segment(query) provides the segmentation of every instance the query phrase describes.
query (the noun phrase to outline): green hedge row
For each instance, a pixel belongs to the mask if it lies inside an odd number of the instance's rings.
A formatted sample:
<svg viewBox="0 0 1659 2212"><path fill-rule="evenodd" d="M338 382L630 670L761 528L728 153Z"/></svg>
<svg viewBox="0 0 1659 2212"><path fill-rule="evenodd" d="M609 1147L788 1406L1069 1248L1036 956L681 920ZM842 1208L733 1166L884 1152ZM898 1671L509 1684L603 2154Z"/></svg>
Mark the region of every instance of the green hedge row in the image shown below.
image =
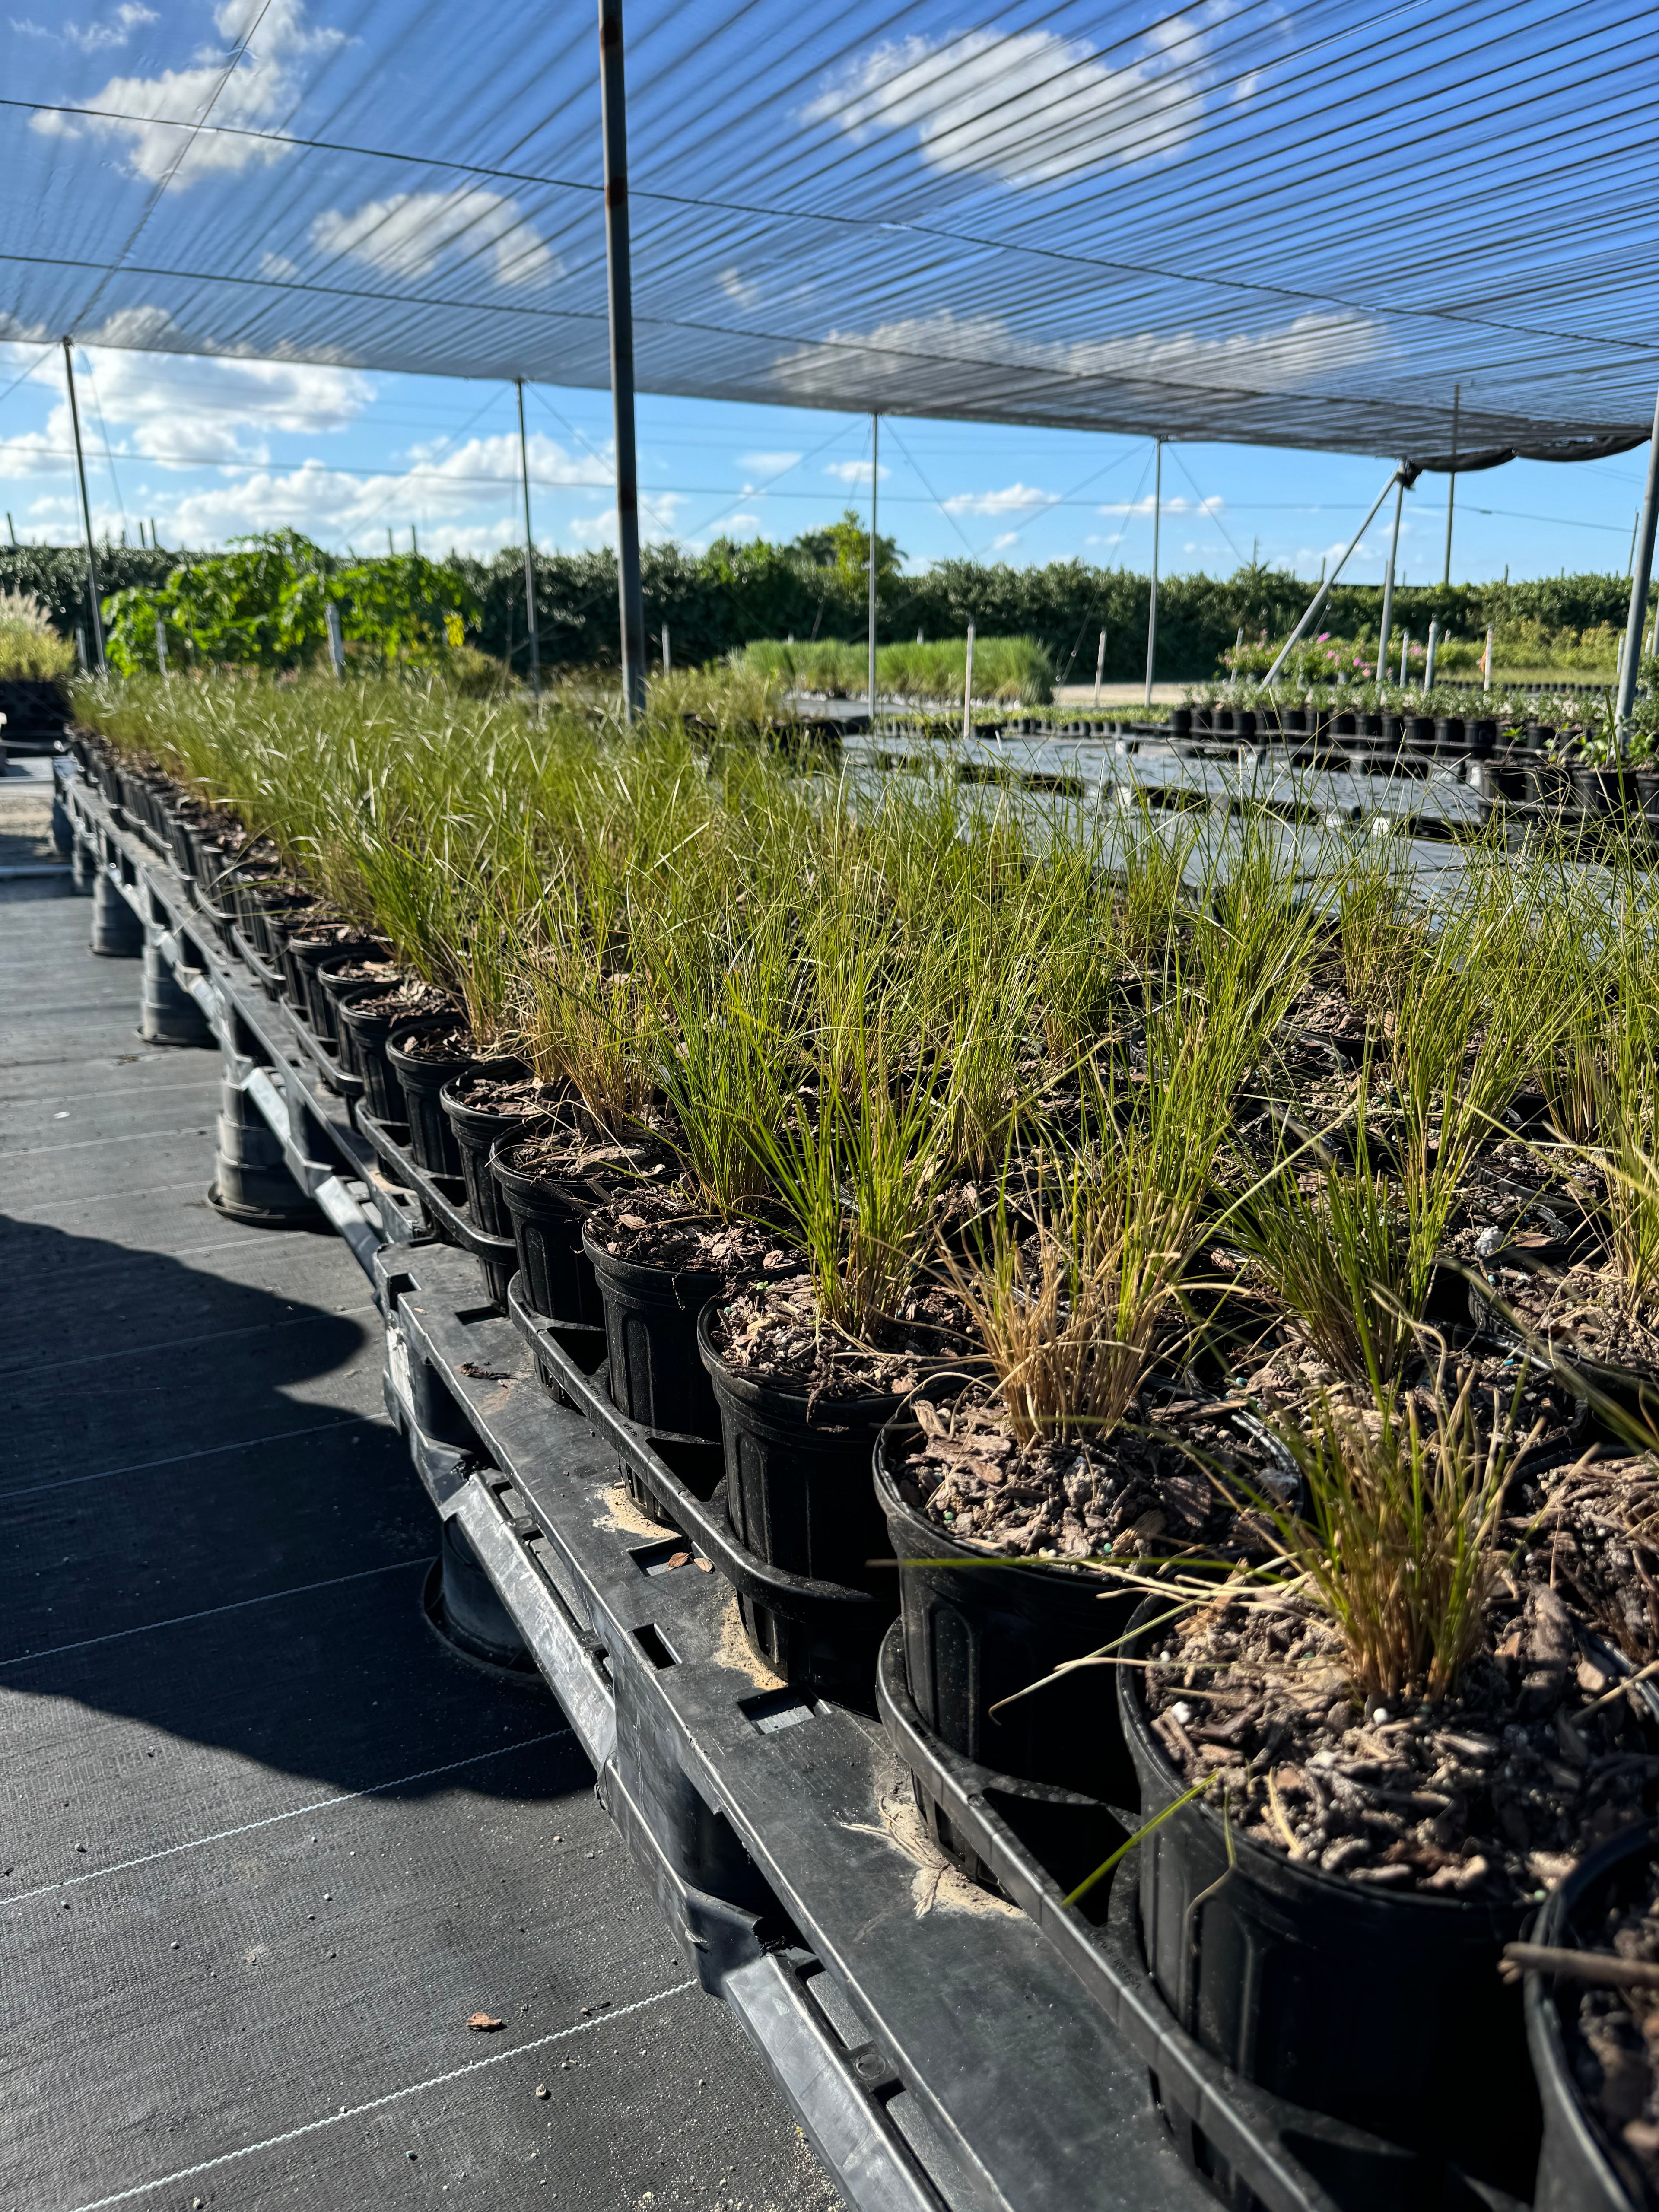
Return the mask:
<svg viewBox="0 0 1659 2212"><path fill-rule="evenodd" d="M1099 628L1108 629L1107 678L1130 681L1144 674L1148 580L1124 569L1097 569L1075 561L1024 568L945 560L921 575L884 574L881 581L881 640L962 635L970 617L981 633L1036 637L1048 650L1060 681L1092 679ZM702 663L759 639L863 638L866 621L863 578L815 558L808 548L719 542L702 555L673 544L647 547L643 556L646 614L653 659L666 623L675 665ZM1310 586L1286 572L1254 565L1224 580L1201 574L1170 576L1160 582L1158 675L1167 680L1206 678L1239 632L1280 639L1304 611ZM1625 623L1629 586L1623 576L1588 574L1516 582L1407 588L1396 593L1395 621L1421 635L1434 614L1457 636L1482 639L1486 625L1532 620L1552 630ZM537 554L540 648L544 664L614 664L617 650L616 564L612 553ZM451 556L483 608L476 643L522 670L526 659L522 553L507 550L489 562ZM85 621L85 559L79 548L0 547L0 587L34 592L66 635ZM182 554L117 546L100 551L100 584L106 595L131 585L161 586ZM1376 629L1381 587L1339 586L1332 593L1318 627L1348 637Z"/></svg>

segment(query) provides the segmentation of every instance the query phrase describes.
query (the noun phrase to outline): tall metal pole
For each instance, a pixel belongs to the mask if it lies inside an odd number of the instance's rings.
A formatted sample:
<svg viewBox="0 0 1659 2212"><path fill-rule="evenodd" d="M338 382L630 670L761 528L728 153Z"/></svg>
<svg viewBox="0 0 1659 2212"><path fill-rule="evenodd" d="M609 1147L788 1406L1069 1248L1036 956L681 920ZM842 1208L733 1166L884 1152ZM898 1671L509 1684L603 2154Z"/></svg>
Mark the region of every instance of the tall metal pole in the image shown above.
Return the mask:
<svg viewBox="0 0 1659 2212"><path fill-rule="evenodd" d="M88 561L88 590L97 673L105 675L106 669L100 606L93 532L72 362L72 344L66 336L63 341Z"/></svg>
<svg viewBox="0 0 1659 2212"><path fill-rule="evenodd" d="M1389 556L1385 577L1379 640L1376 665L1376 680L1380 684L1386 682L1397 555L1406 480L1401 474L1398 482Z"/></svg>
<svg viewBox="0 0 1659 2212"><path fill-rule="evenodd" d="M626 134L626 110L622 0L599 0L605 186L611 371L617 473L620 617L624 710L629 718L643 711L646 696L645 642L640 552L635 416L634 356Z"/></svg>
<svg viewBox="0 0 1659 2212"><path fill-rule="evenodd" d="M878 515L877 501L879 468L878 447L879 416L872 413L872 472L868 562L868 710L872 729L877 708L878 535Z"/></svg>
<svg viewBox="0 0 1659 2212"><path fill-rule="evenodd" d="M1623 665L1620 672L1615 720L1621 744L1633 708L1648 593L1651 576L1656 523L1659 520L1659 401L1656 398L1645 489L1632 561L1632 573Z"/></svg>
<svg viewBox="0 0 1659 2212"><path fill-rule="evenodd" d="M1149 609L1145 693L1145 706L1150 709L1153 688L1156 642L1161 511L1161 464L1163 439L1159 437L1155 442L1155 481L1154 528Z"/></svg>
<svg viewBox="0 0 1659 2212"><path fill-rule="evenodd" d="M1099 634L1094 690L1094 706L1098 707L1103 680L1107 635L1106 628L1103 627Z"/></svg>
<svg viewBox="0 0 1659 2212"><path fill-rule="evenodd" d="M525 576L530 672L533 692L539 696L540 686L538 630L533 565L533 542L523 387L523 380L515 380L521 450L521 475L525 529Z"/></svg>
<svg viewBox="0 0 1659 2212"><path fill-rule="evenodd" d="M1451 454L1452 466L1449 475L1449 492L1443 580L1443 586L1449 586L1452 544L1458 444L1461 386L1455 384Z"/></svg>
<svg viewBox="0 0 1659 2212"><path fill-rule="evenodd" d="M1399 471L1385 484L1361 526L1340 557L1327 582L1323 584L1285 645L1280 650L1263 680L1263 689L1272 685L1290 653L1316 617L1328 594L1340 578L1346 565L1386 498L1387 491L1398 480L1404 483L1407 464L1402 463Z"/></svg>

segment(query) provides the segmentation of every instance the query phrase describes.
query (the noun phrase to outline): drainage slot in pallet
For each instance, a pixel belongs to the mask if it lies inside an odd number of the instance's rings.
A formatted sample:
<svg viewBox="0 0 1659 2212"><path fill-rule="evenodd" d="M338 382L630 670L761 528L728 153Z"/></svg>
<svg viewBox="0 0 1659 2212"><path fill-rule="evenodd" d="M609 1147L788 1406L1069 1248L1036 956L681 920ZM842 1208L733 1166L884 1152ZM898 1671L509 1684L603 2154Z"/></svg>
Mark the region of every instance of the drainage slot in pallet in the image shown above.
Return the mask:
<svg viewBox="0 0 1659 2212"><path fill-rule="evenodd" d="M658 1577L691 1564L696 1556L684 1538L671 1538L649 1546L632 1548L629 1554L641 1572L649 1577Z"/></svg>
<svg viewBox="0 0 1659 2212"><path fill-rule="evenodd" d="M806 1702L793 1690L785 1689L738 1700L738 1708L758 1733L775 1734L812 1719L822 1712L823 1707Z"/></svg>
<svg viewBox="0 0 1659 2212"><path fill-rule="evenodd" d="M648 1623L636 1627L634 1632L635 1640L654 1668L659 1671L676 1666L679 1663L678 1656L655 1625Z"/></svg>

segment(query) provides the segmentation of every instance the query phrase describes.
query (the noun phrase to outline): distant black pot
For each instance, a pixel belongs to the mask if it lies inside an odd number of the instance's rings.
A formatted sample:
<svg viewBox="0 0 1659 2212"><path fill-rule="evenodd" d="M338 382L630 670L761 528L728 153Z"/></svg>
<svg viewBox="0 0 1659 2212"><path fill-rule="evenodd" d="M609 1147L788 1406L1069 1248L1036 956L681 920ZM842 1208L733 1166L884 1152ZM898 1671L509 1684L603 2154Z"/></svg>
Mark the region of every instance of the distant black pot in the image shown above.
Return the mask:
<svg viewBox="0 0 1659 2212"><path fill-rule="evenodd" d="M1192 708L1191 734L1197 736L1206 736L1212 732L1213 726L1213 709L1208 703L1200 703Z"/></svg>
<svg viewBox="0 0 1659 2212"><path fill-rule="evenodd" d="M1170 726L1172 735L1181 737L1188 736L1192 733L1194 723L1193 709L1187 707L1176 707L1170 711Z"/></svg>
<svg viewBox="0 0 1659 2212"><path fill-rule="evenodd" d="M319 967L330 960L355 961L382 955L386 948L378 941L366 935L329 936L307 939L297 931L285 938L282 962L289 981L290 1000L319 1041L331 1047L338 1043L331 1002L319 977Z"/></svg>
<svg viewBox="0 0 1659 2212"><path fill-rule="evenodd" d="M1204 1802L1172 1812L1139 1847L1140 1920L1149 1969L1181 2026L1237 2072L1274 2094L1428 2154L1449 2157L1521 2197L1528 2197L1539 2124L1526 2077L1522 2003L1497 1972L1504 1943L1520 1936L1529 1907L1389 1892L1296 1863L1250 1841ZM1143 1821L1170 1808L1187 1790L1149 1725L1137 1667L1118 1669L1118 1697L1124 1734L1140 1778ZM1162 1607L1143 1606L1132 1658L1152 1648L1152 1620Z"/></svg>
<svg viewBox="0 0 1659 2212"><path fill-rule="evenodd" d="M1237 711L1231 705L1218 703L1211 708L1211 725L1213 734L1219 736L1229 736L1234 733Z"/></svg>
<svg viewBox="0 0 1659 2212"><path fill-rule="evenodd" d="M406 1107L402 1088L388 1061L386 1048L393 1030L410 1027L413 1018L408 1012L383 1005L387 985L372 982L362 983L334 998L343 1054L348 1066L363 1083L363 1109L377 1121L396 1123L403 1121Z"/></svg>
<svg viewBox="0 0 1659 2212"><path fill-rule="evenodd" d="M1498 725L1495 719L1489 717L1476 717L1466 724L1466 740L1468 750L1473 757L1481 759L1489 758L1497 747Z"/></svg>
<svg viewBox="0 0 1659 2212"><path fill-rule="evenodd" d="M592 1261L584 1247L581 1228L596 1200L587 1186L526 1173L521 1164L523 1139L508 1138L498 1145L490 1160L491 1171L509 1218L517 1253L521 1291L532 1310L548 1320L580 1325L601 1326L605 1316Z"/></svg>
<svg viewBox="0 0 1659 2212"><path fill-rule="evenodd" d="M1555 726L1542 724L1534 720L1528 720L1523 726L1523 741L1528 750L1540 752L1546 750L1553 743L1557 734Z"/></svg>
<svg viewBox="0 0 1659 2212"><path fill-rule="evenodd" d="M1134 1774L1112 1699L1102 1694L1101 1669L1080 1669L994 1715L993 1706L1124 1634L1139 1601L1089 1572L1021 1559L992 1564L986 1547L968 1545L923 1515L921 1493L905 1470L904 1445L917 1431L902 1418L884 1428L874 1453L874 1494L885 1517L888 1544L897 1560L908 1690L925 1721L954 1751L1000 1773L1081 1791L1115 1805L1136 1802Z"/></svg>
<svg viewBox="0 0 1659 2212"><path fill-rule="evenodd" d="M1543 2110L1543 2138L1533 2201L1539 2212L1640 2212L1649 2201L1642 2176L1630 2153L1587 2109L1579 2090L1562 2020L1560 1989L1573 2003L1583 1985L1533 1972L1526 1976L1525 2011L1528 2040ZM1627 1829L1586 1856L1549 1896L1531 1932L1532 1941L1552 1948L1576 1949L1596 1943L1613 1901L1632 1903L1644 1893L1651 1867L1654 1845L1644 1822Z"/></svg>
<svg viewBox="0 0 1659 2212"><path fill-rule="evenodd" d="M1461 757L1466 750L1466 724L1462 717L1438 716L1435 718L1433 728L1433 744L1436 756L1444 757Z"/></svg>
<svg viewBox="0 0 1659 2212"><path fill-rule="evenodd" d="M465 1027L463 1018L452 1014L440 1014L394 1024L388 1032L385 1054L396 1086L401 1095L404 1109L392 1118L406 1121L410 1130L410 1148L418 1166L431 1175L454 1177L462 1175L462 1156L457 1139L440 1097L447 1083L477 1064L477 1054L468 1048L453 1049L439 1059L410 1053L406 1048L416 1038ZM476 1223L490 1233L507 1234L489 1229L489 1224Z"/></svg>
<svg viewBox="0 0 1659 2212"><path fill-rule="evenodd" d="M325 952L314 966L313 982L313 992L325 1010L327 1038L350 1065L344 1027L338 1011L343 999L368 988L383 988L368 978L348 975L341 971L352 967L373 963L390 964L385 947L374 943L363 950L362 939Z"/></svg>
<svg viewBox="0 0 1659 2212"><path fill-rule="evenodd" d="M1607 822L1623 822L1638 815L1641 810L1637 772L1632 769L1594 766L1577 762L1571 769L1571 787L1581 810L1587 817Z"/></svg>
<svg viewBox="0 0 1659 2212"><path fill-rule="evenodd" d="M1431 752L1435 745L1436 728L1435 718L1420 714L1413 714L1405 718L1404 742L1413 750L1423 752Z"/></svg>
<svg viewBox="0 0 1659 2212"><path fill-rule="evenodd" d="M1642 812L1650 824L1659 824L1659 769L1643 768L1635 773L1638 803Z"/></svg>
<svg viewBox="0 0 1659 2212"><path fill-rule="evenodd" d="M1385 711L1380 714L1379 742L1385 750L1396 750L1404 741L1405 725L1403 718L1396 714Z"/></svg>
<svg viewBox="0 0 1659 2212"><path fill-rule="evenodd" d="M623 1415L652 1430L713 1438L720 1434L718 1403L698 1350L697 1323L704 1306L724 1288L724 1277L715 1270L673 1270L614 1256L604 1249L584 1223L581 1244L594 1270L603 1304L612 1400Z"/></svg>
<svg viewBox="0 0 1659 2212"><path fill-rule="evenodd" d="M1563 763L1540 757L1529 752L1522 759L1528 799L1534 805L1556 812L1570 805L1574 797L1571 769Z"/></svg>
<svg viewBox="0 0 1659 2212"><path fill-rule="evenodd" d="M1380 741L1383 734L1384 719L1381 713L1369 710L1357 713L1353 718L1356 736L1369 742Z"/></svg>
<svg viewBox="0 0 1659 2212"><path fill-rule="evenodd" d="M531 1072L525 1063L507 1057L473 1058L464 1075L453 1070L441 1092L441 1105L457 1147L471 1218L487 1234L505 1237L515 1233L500 1186L490 1170L490 1156L495 1148L528 1131L547 1111L505 1111L469 1103L463 1085L480 1076L507 1081L527 1080Z"/></svg>
<svg viewBox="0 0 1659 2212"><path fill-rule="evenodd" d="M885 1555L885 1530L868 1478L875 1438L894 1413L892 1392L830 1401L794 1387L757 1380L726 1364L714 1345L712 1330L718 1307L710 1303L698 1318L697 1346L718 1405L724 1453L726 1506L734 1530L749 1552L788 1572L866 1590L881 1601L840 1624L794 1622L740 1593L738 1607L750 1643L786 1681L866 1705L872 1701L875 1662L882 1635L899 1607L892 1574L868 1564Z"/></svg>

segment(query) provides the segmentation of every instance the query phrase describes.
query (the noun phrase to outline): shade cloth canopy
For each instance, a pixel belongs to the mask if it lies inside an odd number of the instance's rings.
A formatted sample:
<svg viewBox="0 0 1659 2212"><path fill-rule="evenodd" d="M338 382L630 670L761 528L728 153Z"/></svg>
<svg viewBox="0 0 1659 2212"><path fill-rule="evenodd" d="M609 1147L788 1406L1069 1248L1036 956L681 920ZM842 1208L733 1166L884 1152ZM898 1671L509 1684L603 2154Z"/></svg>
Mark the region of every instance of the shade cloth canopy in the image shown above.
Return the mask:
<svg viewBox="0 0 1659 2212"><path fill-rule="evenodd" d="M1631 4L1217 0L1169 13L1145 4L885 5L629 0L627 24L637 383L660 393L1425 457L1587 457L1646 438L1659 372L1659 283L1650 248L1659 15ZM596 25L591 6L395 0L107 0L95 20L11 19L0 117L8 206L4 337L584 386L609 382Z"/></svg>

